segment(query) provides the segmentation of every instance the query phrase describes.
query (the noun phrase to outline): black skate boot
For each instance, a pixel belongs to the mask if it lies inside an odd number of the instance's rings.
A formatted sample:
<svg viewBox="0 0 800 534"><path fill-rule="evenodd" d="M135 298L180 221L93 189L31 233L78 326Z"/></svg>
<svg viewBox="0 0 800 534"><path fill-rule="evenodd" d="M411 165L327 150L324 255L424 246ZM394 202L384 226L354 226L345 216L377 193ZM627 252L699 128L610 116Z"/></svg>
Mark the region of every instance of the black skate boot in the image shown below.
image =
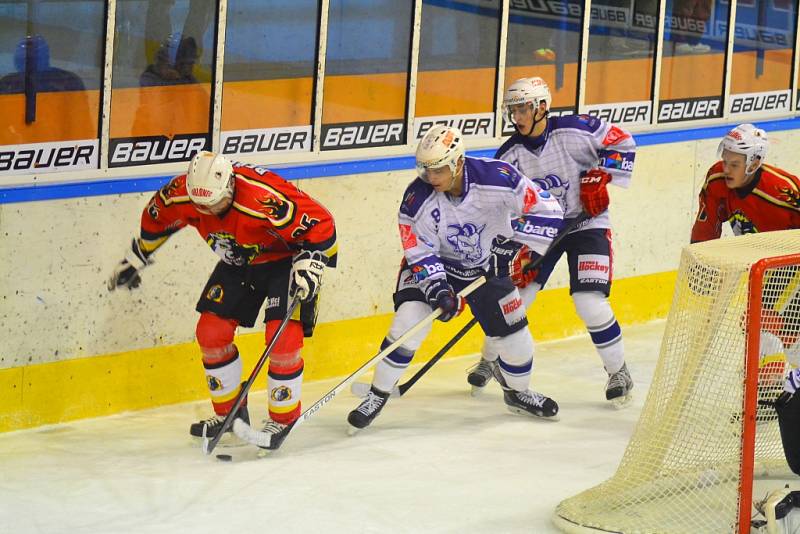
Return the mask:
<svg viewBox="0 0 800 534"><path fill-rule="evenodd" d="M390 394L381 391L372 386L364 399L358 407L349 413L348 418L348 423L353 427L357 429L362 429L370 425L384 407Z"/></svg>
<svg viewBox="0 0 800 534"><path fill-rule="evenodd" d="M551 418L556 416L558 412L558 405L553 399L529 389L526 391L504 390L504 399L509 410L513 413L524 415L533 415L545 418Z"/></svg>
<svg viewBox="0 0 800 534"><path fill-rule="evenodd" d="M625 363L618 372L609 375L609 377L606 388L606 399L612 402L615 407L620 408L628 404L632 398L630 392L634 384Z"/></svg>
<svg viewBox="0 0 800 534"><path fill-rule="evenodd" d="M268 444L258 444L259 448L270 450L277 450L281 445L287 436L290 430L292 425L288 425L276 422L270 419L267 419L261 431L262 433L271 435Z"/></svg>
<svg viewBox="0 0 800 534"><path fill-rule="evenodd" d="M493 375L493 369L492 369L494 362L490 362L482 357L476 365L471 368L467 378L468 383L472 386L471 394L475 396L481 392L491 379Z"/></svg>
<svg viewBox="0 0 800 534"><path fill-rule="evenodd" d="M205 437L212 439L214 438L222 427L225 417L225 416L215 415L207 419L194 423L190 427L190 435L197 437L204 437L204 430L205 432ZM241 419L249 425L250 420L248 411L246 406L242 405L239 409L236 417ZM232 424L225 432L232 432Z"/></svg>

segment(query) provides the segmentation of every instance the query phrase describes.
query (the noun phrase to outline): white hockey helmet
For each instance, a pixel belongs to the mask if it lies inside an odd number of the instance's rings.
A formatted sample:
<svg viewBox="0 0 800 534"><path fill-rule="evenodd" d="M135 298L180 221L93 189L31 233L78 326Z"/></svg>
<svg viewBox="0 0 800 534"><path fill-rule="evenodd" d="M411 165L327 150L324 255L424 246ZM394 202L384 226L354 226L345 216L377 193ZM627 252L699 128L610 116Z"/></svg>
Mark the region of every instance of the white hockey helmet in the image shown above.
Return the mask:
<svg viewBox="0 0 800 534"><path fill-rule="evenodd" d="M207 151L201 151L194 156L189 165L186 182L187 190L193 203L200 206L213 206L225 198L232 198L234 189L233 166L231 162L222 155Z"/></svg>
<svg viewBox="0 0 800 534"><path fill-rule="evenodd" d="M741 124L728 132L723 138L719 145L716 157L721 158L724 150L746 156L746 173L751 174L764 162L769 144L766 132L762 129L758 128L752 124Z"/></svg>
<svg viewBox="0 0 800 534"><path fill-rule="evenodd" d="M423 180L427 181L426 171L430 168L437 168L448 166L455 178L458 161L465 156L465 148L461 131L456 127L438 124L427 131L419 143L416 150L416 166L418 174Z"/></svg>
<svg viewBox="0 0 800 534"><path fill-rule="evenodd" d="M549 111L552 101L552 97L547 83L540 77L532 77L528 78L522 78L515 81L506 89L503 99L503 106L508 122L513 123L513 113L509 107L530 102L534 109L538 109L541 102L545 102L545 107Z"/></svg>

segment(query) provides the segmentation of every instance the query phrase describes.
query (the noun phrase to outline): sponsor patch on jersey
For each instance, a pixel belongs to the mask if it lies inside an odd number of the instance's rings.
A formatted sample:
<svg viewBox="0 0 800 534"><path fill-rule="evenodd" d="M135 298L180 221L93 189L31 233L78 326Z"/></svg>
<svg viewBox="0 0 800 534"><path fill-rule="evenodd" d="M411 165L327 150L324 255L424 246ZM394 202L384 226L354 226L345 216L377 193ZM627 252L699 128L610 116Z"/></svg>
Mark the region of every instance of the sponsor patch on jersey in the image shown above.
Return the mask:
<svg viewBox="0 0 800 534"><path fill-rule="evenodd" d="M630 135L625 132L616 126L612 126L602 141L605 146L615 145L626 139L630 138Z"/></svg>
<svg viewBox="0 0 800 534"><path fill-rule="evenodd" d="M523 204L523 213L528 213L532 210L535 205L537 201L537 196L535 191L530 187L526 187Z"/></svg>
<svg viewBox="0 0 800 534"><path fill-rule="evenodd" d="M610 266L610 256L594 254L583 254L578 256L578 281L581 283L599 283L606 284L609 282L611 273Z"/></svg>
<svg viewBox="0 0 800 534"><path fill-rule="evenodd" d="M609 151L601 150L598 155L600 156L600 166L610 169L614 169L632 172L634 162L635 154L631 152L622 153L615 151Z"/></svg>
<svg viewBox="0 0 800 534"><path fill-rule="evenodd" d="M518 291L515 290L510 293L501 299L500 299L498 303L500 307L505 321L508 326L513 325L523 320L526 316L525 307Z"/></svg>
<svg viewBox="0 0 800 534"><path fill-rule="evenodd" d="M216 284L209 288L206 294L206 299L216 303L221 303L224 297L224 291L221 285Z"/></svg>
<svg viewBox="0 0 800 534"><path fill-rule="evenodd" d="M401 242L404 250L408 250L417 246L417 239L410 225L400 224L399 227Z"/></svg>
<svg viewBox="0 0 800 534"><path fill-rule="evenodd" d="M414 275L410 269L403 269L398 277L397 292L407 289L417 288L416 281Z"/></svg>

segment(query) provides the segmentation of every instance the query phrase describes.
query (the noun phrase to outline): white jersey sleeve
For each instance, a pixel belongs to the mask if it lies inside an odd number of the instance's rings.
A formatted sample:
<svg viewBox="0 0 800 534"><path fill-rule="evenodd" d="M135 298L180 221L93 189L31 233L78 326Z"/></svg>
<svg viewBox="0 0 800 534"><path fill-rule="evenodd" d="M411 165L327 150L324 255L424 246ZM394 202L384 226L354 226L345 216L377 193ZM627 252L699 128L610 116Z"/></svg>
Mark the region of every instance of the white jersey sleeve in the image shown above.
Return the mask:
<svg viewBox="0 0 800 534"><path fill-rule="evenodd" d="M398 220L401 242L406 260L418 281L429 281L433 279L447 277L440 256L440 242L436 213L436 195L432 186L417 178L407 188L403 198L398 216Z"/></svg>

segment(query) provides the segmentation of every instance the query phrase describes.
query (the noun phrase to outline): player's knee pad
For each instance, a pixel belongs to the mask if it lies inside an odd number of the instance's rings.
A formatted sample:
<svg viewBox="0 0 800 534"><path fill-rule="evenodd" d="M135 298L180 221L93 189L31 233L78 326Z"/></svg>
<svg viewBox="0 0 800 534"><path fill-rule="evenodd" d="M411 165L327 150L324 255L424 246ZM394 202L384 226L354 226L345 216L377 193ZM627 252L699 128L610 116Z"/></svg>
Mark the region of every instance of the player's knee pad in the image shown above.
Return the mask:
<svg viewBox="0 0 800 534"><path fill-rule="evenodd" d="M223 318L211 312L202 312L196 327L196 338L203 354L203 362L210 363L226 360L236 353L236 348L233 342L235 330L238 324L236 320Z"/></svg>
<svg viewBox="0 0 800 534"><path fill-rule="evenodd" d="M486 341L491 350L500 357L503 362L512 365L521 365L526 364L532 360L534 352L534 345L533 340L528 329L524 328L506 336L500 337L487 337Z"/></svg>
<svg viewBox="0 0 800 534"><path fill-rule="evenodd" d="M615 321L614 315L607 297L603 293L596 291L584 291L580 292L575 292L572 296L576 311L587 327L592 330L604 327Z"/></svg>
<svg viewBox="0 0 800 534"><path fill-rule="evenodd" d="M270 367L293 367L297 365L300 360L300 350L303 345L303 327L300 321L290 320L279 337L270 355ZM281 322L277 320L271 320L266 322L265 335L266 344L271 342Z"/></svg>
<svg viewBox="0 0 800 534"><path fill-rule="evenodd" d="M387 337L392 340L396 340L422 319L431 314L431 308L427 303L419 301L407 301L400 304L394 315L392 323ZM433 325L429 324L405 341L402 346L412 352L416 351L430 331Z"/></svg>

